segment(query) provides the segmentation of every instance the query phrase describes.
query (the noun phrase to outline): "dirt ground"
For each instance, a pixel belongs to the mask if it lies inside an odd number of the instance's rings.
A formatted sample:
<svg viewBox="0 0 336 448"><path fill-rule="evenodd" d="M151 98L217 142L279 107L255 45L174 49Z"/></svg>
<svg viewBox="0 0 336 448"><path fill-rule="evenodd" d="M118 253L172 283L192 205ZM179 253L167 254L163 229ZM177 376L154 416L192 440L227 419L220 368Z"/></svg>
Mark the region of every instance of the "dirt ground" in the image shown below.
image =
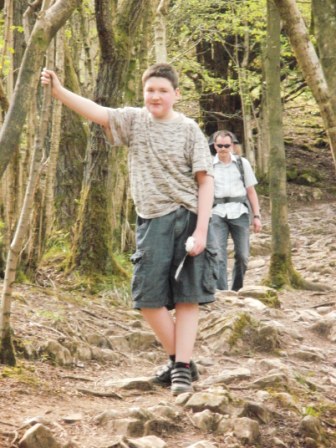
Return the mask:
<svg viewBox="0 0 336 448"><path fill-rule="evenodd" d="M62 283L58 277L47 287L19 284L15 286L12 320L16 340L20 341L22 351L26 356L19 356L16 368L0 366L0 448L18 447L19 440L33 422L44 422L51 428L56 439L73 447L88 448L110 448L119 437L111 428L98 425L95 417L108 410L127 415L133 407L146 409L161 403L175 406L175 400L168 389L157 387L146 390L131 389L111 392L109 397L103 385L109 380L150 376L159 364L165 363L165 357L158 344L151 344L144 350L115 350L111 358L84 361L80 359L68 366L56 366L43 353L36 359L27 359L28 354L37 353L46 341L56 340L62 343L65 338L78 342L92 335L110 335L123 337L134 329L149 330L141 318L115 290L94 296L84 290L72 289L70 284ZM336 310L336 246L335 229L336 197L326 191L322 200L314 199L313 188L291 185L290 190L289 218L293 248L293 262L299 273L309 281L326 285L330 290L322 292L290 290L278 292L285 315L281 317L283 325L292 326L295 318L302 310L311 312L318 307L327 307L329 311ZM305 344L329 355L322 362L287 359L289 366L301 367L314 384L328 375L328 380L321 394L335 403L322 415L326 431L336 432L336 357L335 344L308 331L305 319L296 323ZM202 390L202 381L221 372L225 368L246 367L269 355L247 352L233 353L227 352L213 353L211 346L198 338L194 359L200 363L201 383L194 388ZM214 433L201 431L192 424L190 411L181 410L177 424L168 430L160 429L159 436L171 447L186 447L200 440L212 441L216 447L225 447L224 437ZM259 285L267 273L270 249L270 219L267 198L263 199L263 232L251 238L252 254L246 280L246 286ZM271 426L281 437L286 447L308 447L298 434L298 415L280 413ZM230 386L237 399L255 398L255 391L244 379ZM224 302L217 302L201 312L201 322L215 311L227 312L228 308ZM263 425L261 441L255 447L272 448L269 427ZM301 404L301 408L313 405L317 396L312 393ZM328 448L336 447L336 442L330 440L319 445ZM289 340L284 345L289 352L295 348ZM327 176L330 182L333 171L331 167ZM89 392L104 391L101 396ZM243 447L239 443L227 446ZM328 155L326 160L333 163Z"/></svg>

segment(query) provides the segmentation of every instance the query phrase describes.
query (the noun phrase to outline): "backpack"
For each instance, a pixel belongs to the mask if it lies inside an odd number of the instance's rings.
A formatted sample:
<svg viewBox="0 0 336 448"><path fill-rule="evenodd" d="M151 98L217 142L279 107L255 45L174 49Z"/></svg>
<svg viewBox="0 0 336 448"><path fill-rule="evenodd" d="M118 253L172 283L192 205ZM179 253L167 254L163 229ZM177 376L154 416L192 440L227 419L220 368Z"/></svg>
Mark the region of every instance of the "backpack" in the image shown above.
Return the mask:
<svg viewBox="0 0 336 448"><path fill-rule="evenodd" d="M242 159L243 158L239 155L235 154L236 159L237 163L237 167L240 173L241 177L241 179L246 190L245 177L244 169ZM253 221L252 215L253 217L252 208L249 200L247 197L245 204L248 208L249 212L249 219L251 225Z"/></svg>

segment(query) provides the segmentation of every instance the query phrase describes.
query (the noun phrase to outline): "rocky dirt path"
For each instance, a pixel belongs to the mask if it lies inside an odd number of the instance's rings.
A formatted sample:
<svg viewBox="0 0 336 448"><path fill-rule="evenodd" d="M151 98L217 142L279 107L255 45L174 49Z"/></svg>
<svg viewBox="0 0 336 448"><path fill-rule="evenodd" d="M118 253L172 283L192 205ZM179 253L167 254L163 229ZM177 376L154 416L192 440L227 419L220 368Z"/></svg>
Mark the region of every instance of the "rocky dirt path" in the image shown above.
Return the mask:
<svg viewBox="0 0 336 448"><path fill-rule="evenodd" d="M195 393L174 398L169 390L154 386L149 375L166 359L143 320L114 292L93 296L76 290L19 285L16 290L13 311L13 324L20 357L17 368L0 367L0 447L47 448L178 447L211 448L336 447L336 275L336 203L312 203L292 206L289 217L295 267L305 279L327 286L329 291L283 291L277 294L259 285L267 272L270 249L270 223L265 203L263 234L252 236L252 255L244 289L238 293L218 292L216 303L202 310L195 357L202 377L195 385Z"/></svg>

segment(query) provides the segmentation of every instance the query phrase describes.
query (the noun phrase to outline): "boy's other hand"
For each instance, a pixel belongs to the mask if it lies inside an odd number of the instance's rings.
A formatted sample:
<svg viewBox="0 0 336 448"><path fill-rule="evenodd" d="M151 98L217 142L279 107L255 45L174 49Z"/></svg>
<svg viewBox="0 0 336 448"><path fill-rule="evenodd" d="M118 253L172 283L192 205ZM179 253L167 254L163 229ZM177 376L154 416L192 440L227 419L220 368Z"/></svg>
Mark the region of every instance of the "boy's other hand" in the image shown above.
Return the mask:
<svg viewBox="0 0 336 448"><path fill-rule="evenodd" d="M194 240L194 244L192 249L188 254L192 256L196 256L203 252L206 246L206 233L204 236L202 233L198 233L194 232L193 236Z"/></svg>

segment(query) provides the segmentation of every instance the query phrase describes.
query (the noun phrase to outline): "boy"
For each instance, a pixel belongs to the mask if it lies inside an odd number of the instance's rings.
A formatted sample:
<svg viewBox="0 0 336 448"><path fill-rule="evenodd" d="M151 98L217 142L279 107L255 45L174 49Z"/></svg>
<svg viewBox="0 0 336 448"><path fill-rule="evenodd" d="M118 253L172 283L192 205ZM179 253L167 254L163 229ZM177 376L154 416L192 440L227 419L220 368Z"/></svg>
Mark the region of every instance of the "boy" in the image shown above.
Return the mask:
<svg viewBox="0 0 336 448"><path fill-rule="evenodd" d="M52 84L52 95L77 113L94 122L103 126L109 141L114 146L127 145L129 149L129 167L131 191L138 217L136 233L137 249L132 258L134 265L132 288L134 308L139 309L169 356L169 364L156 374L155 381L160 384L170 384L173 396L192 390L191 381L199 378L196 366L191 360L198 326L198 305L212 302L216 284L216 251L211 234L208 230L214 191L212 161L206 139L195 122L174 110L174 105L179 97L178 75L169 64L156 64L145 71L143 76L144 108L127 107L118 109L104 107L66 90L60 83L54 72L44 69L41 76L42 85ZM189 236L193 236L193 246L186 257L185 243ZM168 310L175 308L175 321ZM183 268L176 274L179 264Z"/></svg>

